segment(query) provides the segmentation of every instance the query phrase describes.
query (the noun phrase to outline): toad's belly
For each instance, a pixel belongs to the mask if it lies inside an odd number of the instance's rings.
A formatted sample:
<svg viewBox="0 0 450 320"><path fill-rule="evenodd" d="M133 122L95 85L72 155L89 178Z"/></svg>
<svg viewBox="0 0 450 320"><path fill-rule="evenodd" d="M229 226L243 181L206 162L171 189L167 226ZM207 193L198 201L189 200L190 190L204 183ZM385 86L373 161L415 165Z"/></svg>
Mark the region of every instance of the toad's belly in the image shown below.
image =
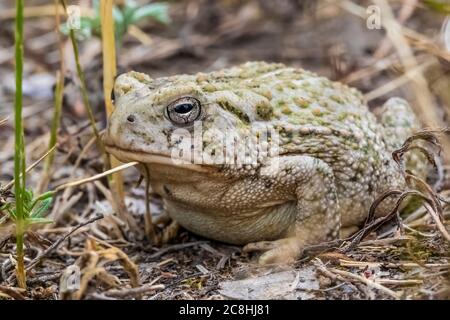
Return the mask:
<svg viewBox="0 0 450 320"><path fill-rule="evenodd" d="M201 236L231 244L242 245L255 241L274 240L287 236L290 228L294 223L296 211L296 205L292 202L287 202L275 207L260 209L259 211L242 213L210 212L206 213L191 209L182 204L175 202L166 200L165 205L168 215L186 229Z"/></svg>

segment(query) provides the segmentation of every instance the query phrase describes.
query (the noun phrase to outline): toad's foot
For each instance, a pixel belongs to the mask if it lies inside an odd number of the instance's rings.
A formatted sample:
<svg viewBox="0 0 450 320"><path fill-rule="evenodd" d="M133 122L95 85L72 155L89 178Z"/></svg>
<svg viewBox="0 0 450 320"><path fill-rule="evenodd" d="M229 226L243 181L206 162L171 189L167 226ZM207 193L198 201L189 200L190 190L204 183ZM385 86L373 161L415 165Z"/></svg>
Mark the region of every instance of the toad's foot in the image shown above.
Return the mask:
<svg viewBox="0 0 450 320"><path fill-rule="evenodd" d="M153 229L148 235L150 240L156 245L162 245L168 243L177 236L180 226L176 221L171 219L167 214L162 214L154 219L153 223ZM161 229L155 226L162 226ZM158 230L156 232L153 230Z"/></svg>
<svg viewBox="0 0 450 320"><path fill-rule="evenodd" d="M163 213L157 216L153 219L153 224L156 225L163 225L161 226L166 227L173 221L167 213Z"/></svg>
<svg viewBox="0 0 450 320"><path fill-rule="evenodd" d="M162 230L161 237L161 243L164 244L168 243L169 242L176 237L180 228L180 225L174 220L173 220Z"/></svg>
<svg viewBox="0 0 450 320"><path fill-rule="evenodd" d="M302 255L303 247L301 243L297 238L293 237L291 238L287 238L274 241L263 241L247 244L243 249L244 252L250 252L267 251L261 255L259 259L259 264L263 265L276 264L288 264L293 262Z"/></svg>

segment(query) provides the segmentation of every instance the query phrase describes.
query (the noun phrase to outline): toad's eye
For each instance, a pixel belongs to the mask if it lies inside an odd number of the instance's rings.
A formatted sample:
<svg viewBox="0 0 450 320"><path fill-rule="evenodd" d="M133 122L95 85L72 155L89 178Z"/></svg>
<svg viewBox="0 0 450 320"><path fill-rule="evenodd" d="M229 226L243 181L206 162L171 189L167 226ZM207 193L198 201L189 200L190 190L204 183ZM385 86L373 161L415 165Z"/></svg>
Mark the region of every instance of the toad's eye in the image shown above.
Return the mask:
<svg viewBox="0 0 450 320"><path fill-rule="evenodd" d="M170 120L175 124L180 125L187 125L193 122L198 119L201 113L201 106L200 101L195 98L191 97L183 97L176 100L167 106L167 115Z"/></svg>
<svg viewBox="0 0 450 320"><path fill-rule="evenodd" d="M180 114L185 114L191 111L194 107L195 106L191 103L183 103L185 104L180 104L176 106L175 105L174 111Z"/></svg>

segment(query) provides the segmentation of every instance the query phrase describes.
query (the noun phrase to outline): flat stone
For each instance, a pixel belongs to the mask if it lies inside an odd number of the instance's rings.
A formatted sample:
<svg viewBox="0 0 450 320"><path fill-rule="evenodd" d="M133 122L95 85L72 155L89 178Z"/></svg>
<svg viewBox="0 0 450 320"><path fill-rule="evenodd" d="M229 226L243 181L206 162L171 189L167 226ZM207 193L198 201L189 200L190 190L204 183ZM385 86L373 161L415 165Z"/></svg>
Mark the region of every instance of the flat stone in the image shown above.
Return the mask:
<svg viewBox="0 0 450 320"><path fill-rule="evenodd" d="M251 300L281 299L292 300L303 300L314 299L316 295L310 290L319 290L319 284L314 267L310 266L297 270L292 270L274 273L258 277L254 277L241 280L231 281L226 281L219 284L220 288L219 293L228 299Z"/></svg>

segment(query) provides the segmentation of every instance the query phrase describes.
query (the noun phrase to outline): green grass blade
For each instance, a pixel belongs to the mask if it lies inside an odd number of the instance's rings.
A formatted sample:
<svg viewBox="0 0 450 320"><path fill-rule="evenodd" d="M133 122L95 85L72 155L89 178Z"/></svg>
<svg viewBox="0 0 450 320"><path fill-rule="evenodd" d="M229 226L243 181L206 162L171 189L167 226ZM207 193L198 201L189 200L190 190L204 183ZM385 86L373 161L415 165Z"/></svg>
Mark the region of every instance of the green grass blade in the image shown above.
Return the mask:
<svg viewBox="0 0 450 320"><path fill-rule="evenodd" d="M26 288L26 277L24 267L24 262L23 239L25 230L24 217L24 205L23 200L26 181L25 168L25 161L24 140L22 116L22 88L23 66L23 30L24 18L23 14L24 8L24 0L16 0L15 38L15 59L16 67L15 71L16 83L16 92L14 101L15 115L15 149L14 166L15 188L15 212L17 256L17 282L20 287Z"/></svg>

